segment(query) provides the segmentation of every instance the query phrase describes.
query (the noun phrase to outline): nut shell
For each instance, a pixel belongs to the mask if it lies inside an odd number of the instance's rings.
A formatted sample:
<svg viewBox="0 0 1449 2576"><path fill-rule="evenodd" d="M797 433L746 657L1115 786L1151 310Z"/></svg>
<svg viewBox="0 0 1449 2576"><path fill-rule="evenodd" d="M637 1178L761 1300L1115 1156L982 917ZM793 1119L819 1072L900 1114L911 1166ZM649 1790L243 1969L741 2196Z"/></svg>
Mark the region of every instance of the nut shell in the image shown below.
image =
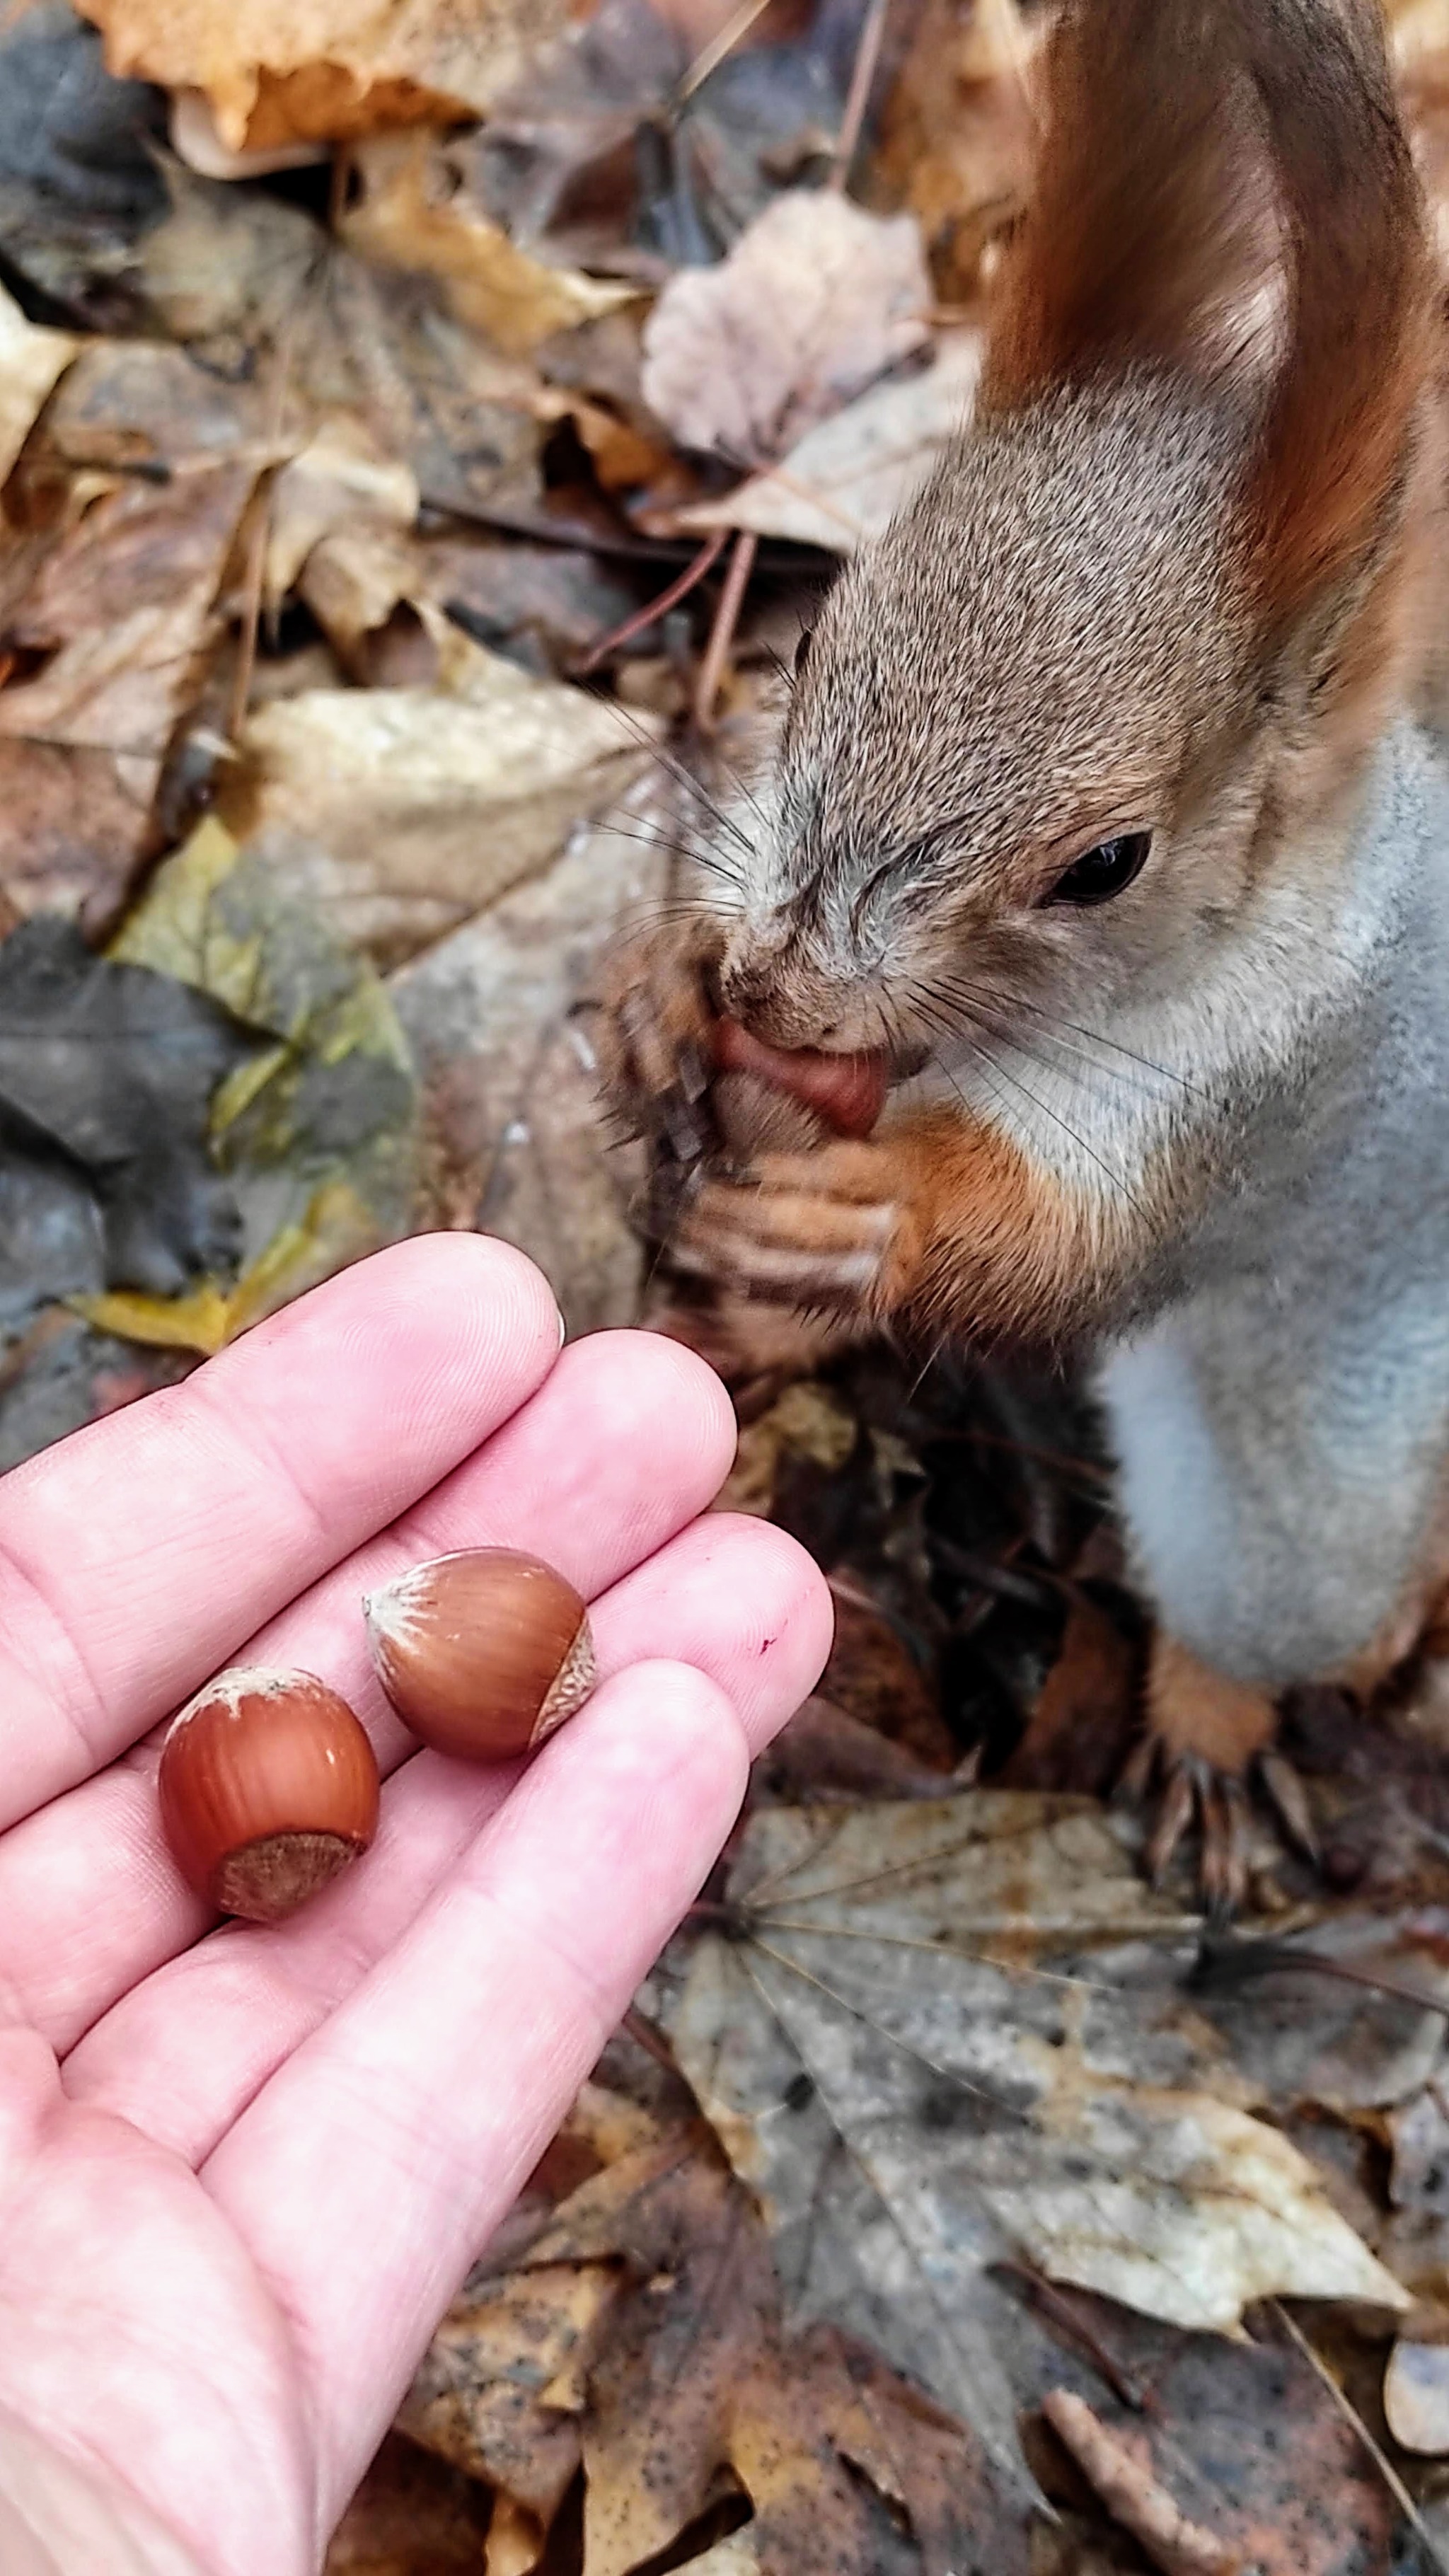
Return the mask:
<svg viewBox="0 0 1449 2576"><path fill-rule="evenodd" d="M889 1062L883 1053L832 1054L811 1050L781 1050L753 1036L738 1023L725 1019L714 1024L715 1060L722 1073L750 1074L805 1106L838 1134L860 1138L870 1134L881 1114L889 1085Z"/></svg>
<svg viewBox="0 0 1449 2576"><path fill-rule="evenodd" d="M158 1782L162 1827L178 1866L192 1887L224 1911L259 1921L279 1921L314 1894L373 1841L379 1812L379 1776L370 1741L353 1711L329 1685L304 1672L237 1666L207 1685L174 1720L163 1744Z"/></svg>
<svg viewBox="0 0 1449 2576"><path fill-rule="evenodd" d="M580 1707L594 1686L596 1671L585 1603L571 1584L544 1561L521 1551L495 1547L456 1552L415 1566L363 1602L376 1668L387 1696L413 1732L434 1749L469 1760L503 1760L530 1752Z"/></svg>

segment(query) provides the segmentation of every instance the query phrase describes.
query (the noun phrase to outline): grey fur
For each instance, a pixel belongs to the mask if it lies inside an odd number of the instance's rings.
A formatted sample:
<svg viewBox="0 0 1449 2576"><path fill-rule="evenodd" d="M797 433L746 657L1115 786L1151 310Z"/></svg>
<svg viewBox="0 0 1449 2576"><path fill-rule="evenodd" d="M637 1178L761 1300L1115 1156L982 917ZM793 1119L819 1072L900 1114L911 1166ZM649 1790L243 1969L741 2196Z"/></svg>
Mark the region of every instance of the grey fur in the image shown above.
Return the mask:
<svg viewBox="0 0 1449 2576"><path fill-rule="evenodd" d="M1303 1040L1292 1076L1243 1117L1235 1177L1178 1243L1153 1321L1103 1354L1099 1379L1121 1467L1121 1500L1141 1574L1166 1625L1206 1662L1242 1680L1277 1687L1329 1674L1352 1661L1391 1619L1438 1506L1449 1435L1449 772L1419 733L1400 732L1379 759L1353 856L1354 877L1375 908L1378 934L1366 978L1325 1008Z"/></svg>

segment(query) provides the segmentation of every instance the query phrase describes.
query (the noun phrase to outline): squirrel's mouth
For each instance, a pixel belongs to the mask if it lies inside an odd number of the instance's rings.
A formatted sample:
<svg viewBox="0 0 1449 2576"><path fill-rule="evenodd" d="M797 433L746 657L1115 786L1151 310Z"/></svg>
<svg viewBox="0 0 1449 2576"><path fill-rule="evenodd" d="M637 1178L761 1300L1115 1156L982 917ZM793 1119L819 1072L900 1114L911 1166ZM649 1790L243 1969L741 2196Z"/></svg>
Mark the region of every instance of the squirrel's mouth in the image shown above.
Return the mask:
<svg viewBox="0 0 1449 2576"><path fill-rule="evenodd" d="M835 1052L807 1049L784 1050L754 1036L738 1022L724 1017L715 1022L715 1058L718 1069L750 1073L777 1090L790 1094L842 1135L864 1137L874 1129L892 1081L899 1078L903 1069L885 1050Z"/></svg>

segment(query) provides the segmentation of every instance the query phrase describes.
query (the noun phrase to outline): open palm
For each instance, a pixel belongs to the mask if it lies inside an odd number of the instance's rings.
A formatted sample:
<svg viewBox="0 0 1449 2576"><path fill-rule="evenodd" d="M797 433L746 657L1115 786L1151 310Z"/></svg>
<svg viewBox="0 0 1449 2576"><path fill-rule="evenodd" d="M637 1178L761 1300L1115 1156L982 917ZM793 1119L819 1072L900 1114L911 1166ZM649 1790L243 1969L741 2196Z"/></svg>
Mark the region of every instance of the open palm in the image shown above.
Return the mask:
<svg viewBox="0 0 1449 2576"><path fill-rule="evenodd" d="M737 1809L749 1756L813 1684L829 1639L824 1587L798 1548L765 1525L702 1513L730 1461L734 1425L703 1364L664 1339L604 1334L558 1353L557 1313L544 1280L515 1252L471 1236L434 1236L377 1256L256 1331L189 1381L79 1435L0 1483L0 2567L103 2575L308 2576L439 2315L538 2155L641 1975L697 1889ZM288 1925L214 1929L158 1842L154 1793L157 1722L223 1664L243 1656L318 1671L359 1709L387 1776L378 1843L353 1871ZM493 1539L537 1548L591 1597L603 1686L527 1771L472 1769L416 1749L371 1682L358 1598L420 1556Z"/></svg>

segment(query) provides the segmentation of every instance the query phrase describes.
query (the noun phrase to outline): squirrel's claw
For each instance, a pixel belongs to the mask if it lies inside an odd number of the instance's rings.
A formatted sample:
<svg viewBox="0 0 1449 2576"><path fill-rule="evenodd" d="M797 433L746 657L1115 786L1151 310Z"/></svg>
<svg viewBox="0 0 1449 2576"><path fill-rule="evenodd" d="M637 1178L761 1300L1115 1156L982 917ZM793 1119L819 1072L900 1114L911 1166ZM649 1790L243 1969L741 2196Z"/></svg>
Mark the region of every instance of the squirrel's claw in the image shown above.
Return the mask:
<svg viewBox="0 0 1449 2576"><path fill-rule="evenodd" d="M1261 1784L1287 1840L1312 1864L1317 1865L1320 1855L1320 1848L1302 1779L1292 1764L1278 1751L1268 1748L1259 1756L1257 1768Z"/></svg>
<svg viewBox="0 0 1449 2576"><path fill-rule="evenodd" d="M1302 1780L1283 1754L1269 1748L1255 1758L1246 1777L1222 1770L1198 1753L1166 1754L1159 1740L1149 1733L1135 1745L1118 1783L1118 1794L1135 1804L1148 1797L1160 1766L1164 1776L1143 1858L1144 1871L1154 1888L1161 1887L1188 1831L1196 1824L1200 1841L1197 1876L1205 1911L1219 1919L1237 1912L1247 1898L1250 1874L1253 1809L1250 1788L1259 1789L1285 1839L1312 1862L1318 1858L1318 1845Z"/></svg>

